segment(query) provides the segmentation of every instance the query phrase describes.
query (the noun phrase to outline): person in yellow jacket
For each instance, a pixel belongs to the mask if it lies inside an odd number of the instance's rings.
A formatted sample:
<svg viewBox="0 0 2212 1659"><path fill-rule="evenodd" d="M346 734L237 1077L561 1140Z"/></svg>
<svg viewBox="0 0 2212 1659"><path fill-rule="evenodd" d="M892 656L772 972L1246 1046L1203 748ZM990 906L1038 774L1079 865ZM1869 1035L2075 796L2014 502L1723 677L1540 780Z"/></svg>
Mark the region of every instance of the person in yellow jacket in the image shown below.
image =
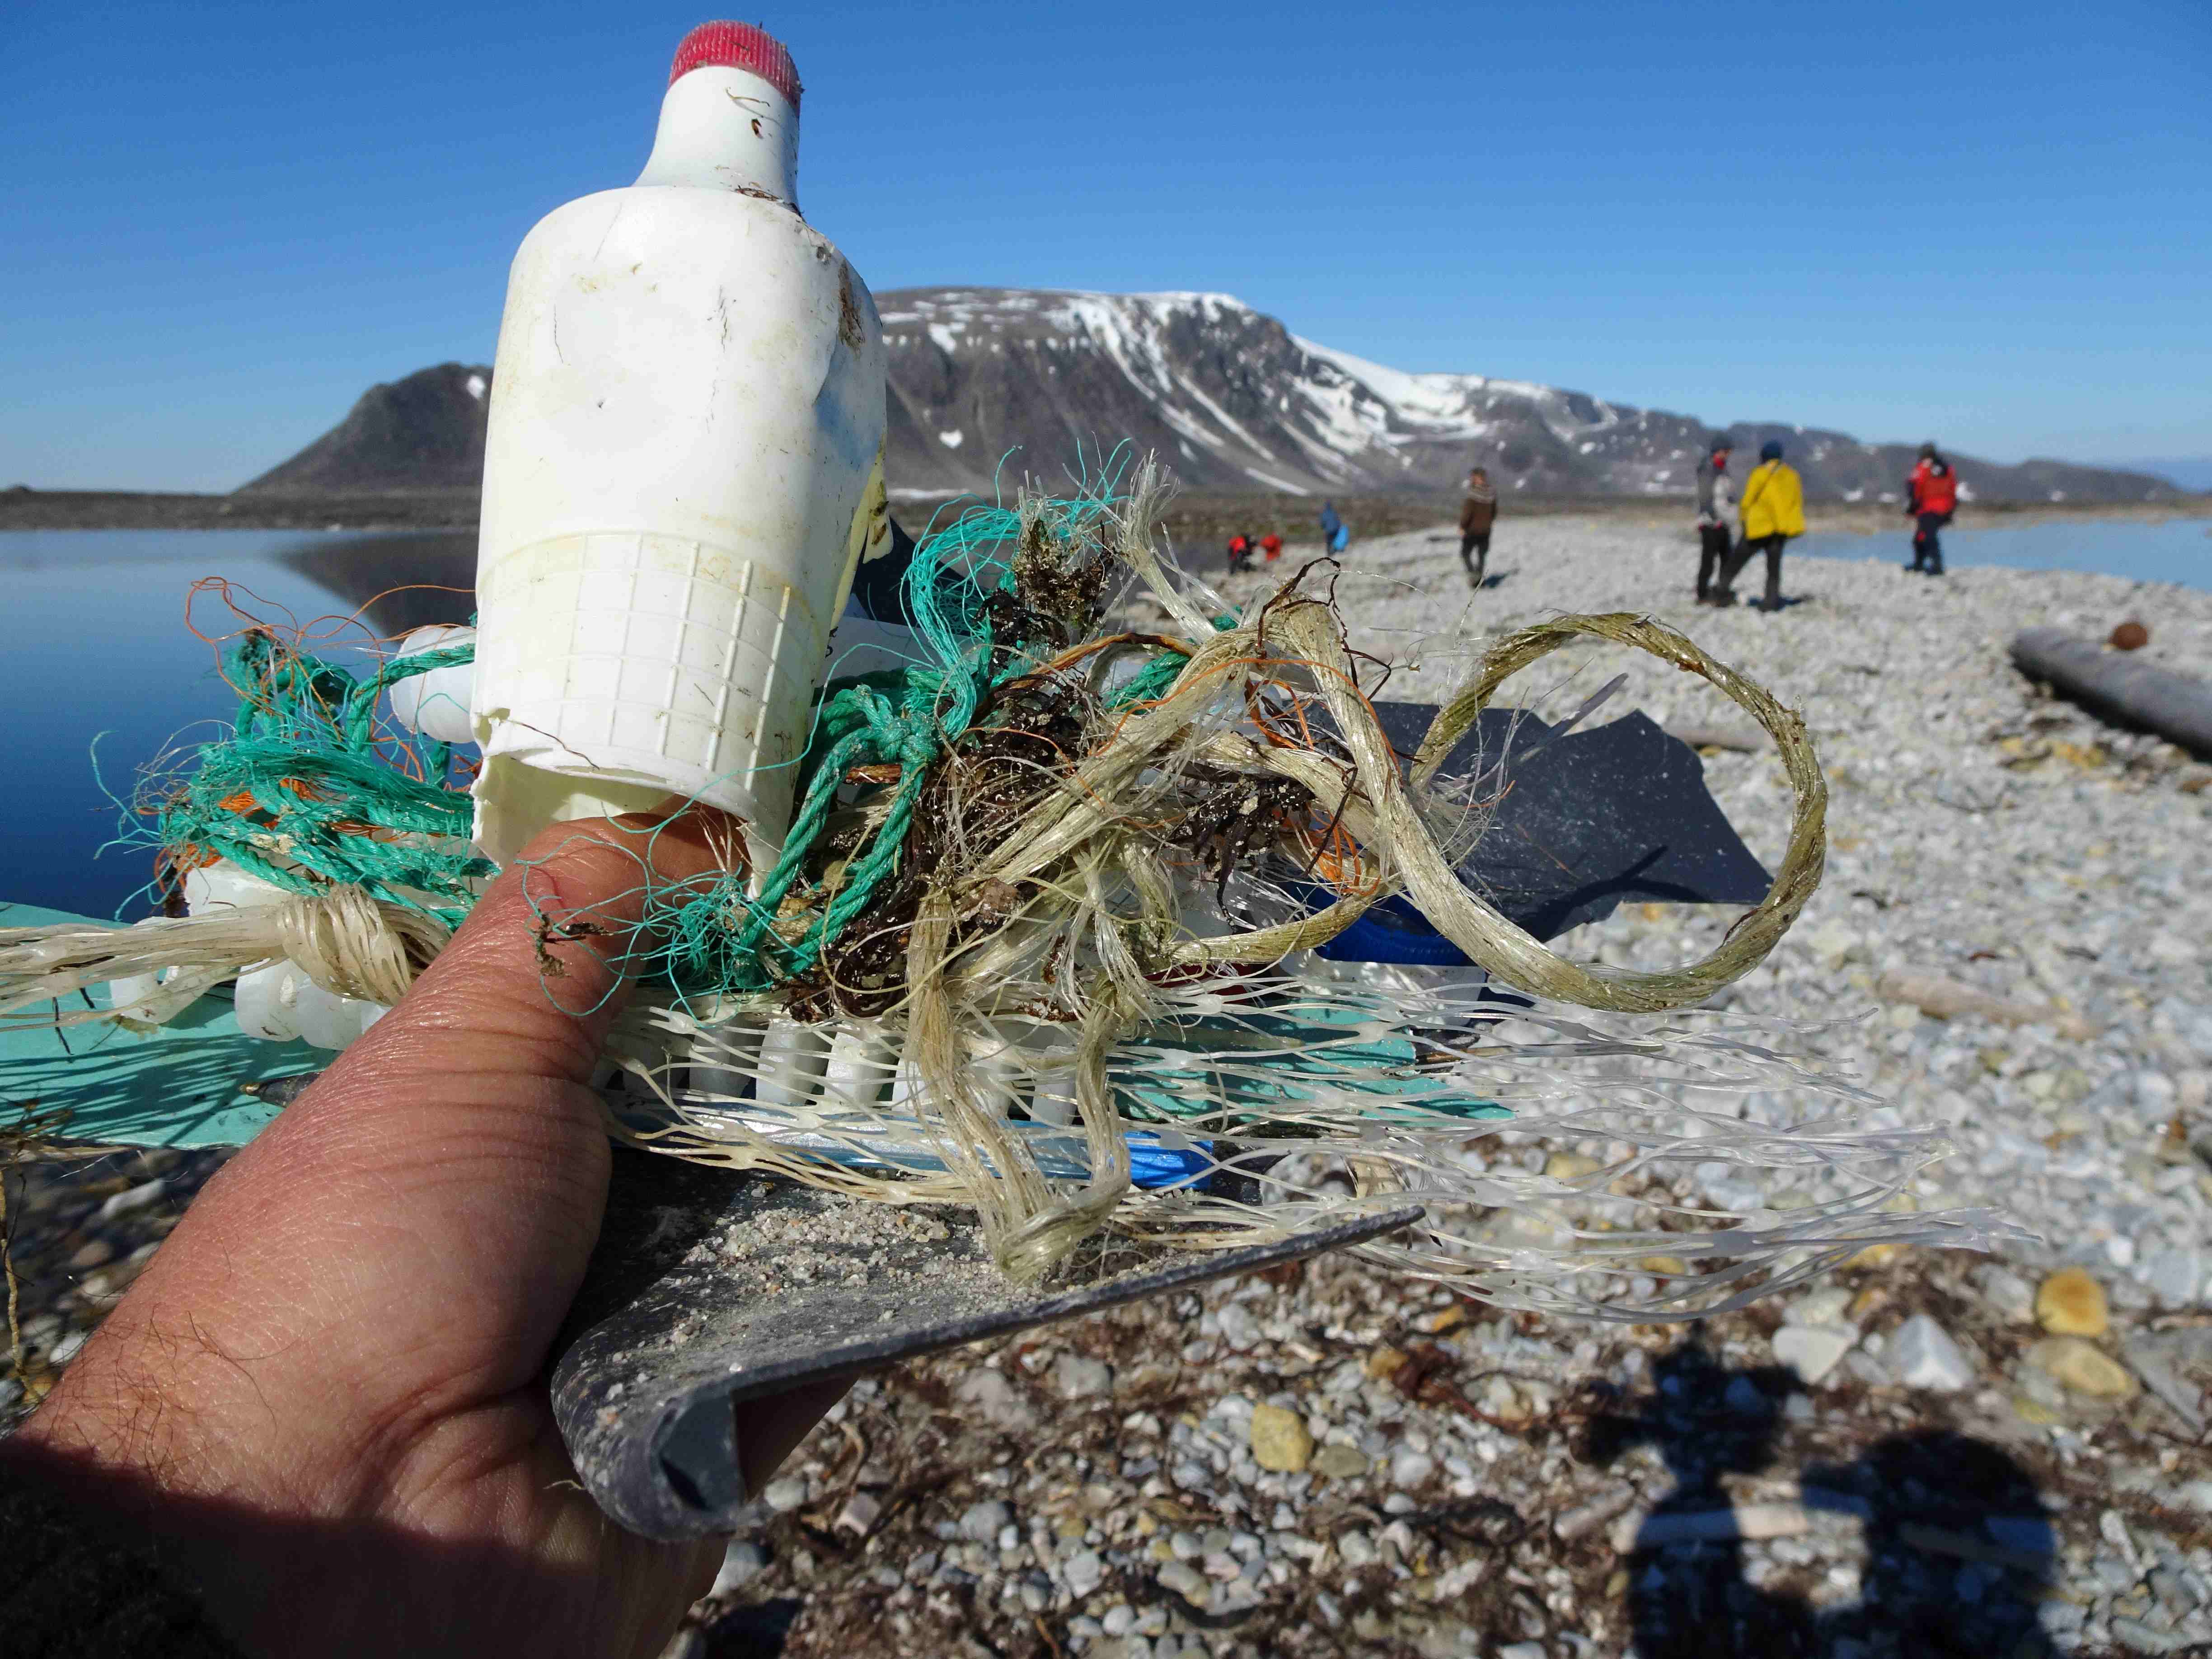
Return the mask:
<svg viewBox="0 0 2212 1659"><path fill-rule="evenodd" d="M1746 480L1739 502L1743 536L1722 578L1715 602L1723 605L1734 603L1733 584L1754 552L1763 552L1765 558L1765 608L1771 612L1781 609L1780 572L1784 548L1788 539L1805 533L1801 476L1783 461L1784 447L1778 441L1769 440L1760 449L1760 462Z"/></svg>

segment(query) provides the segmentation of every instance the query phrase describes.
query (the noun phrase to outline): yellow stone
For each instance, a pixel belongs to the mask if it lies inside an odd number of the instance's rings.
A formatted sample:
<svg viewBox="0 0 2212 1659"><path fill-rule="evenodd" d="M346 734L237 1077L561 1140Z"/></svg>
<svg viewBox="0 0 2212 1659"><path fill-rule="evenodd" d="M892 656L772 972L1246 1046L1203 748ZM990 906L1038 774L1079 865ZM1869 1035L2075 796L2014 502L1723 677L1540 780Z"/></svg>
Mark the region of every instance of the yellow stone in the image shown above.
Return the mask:
<svg viewBox="0 0 2212 1659"><path fill-rule="evenodd" d="M1378 1381L1387 1378L1406 1362L1406 1354L1392 1346L1382 1346L1372 1351L1365 1361L1364 1370L1369 1378Z"/></svg>
<svg viewBox="0 0 2212 1659"><path fill-rule="evenodd" d="M1856 1253L1842 1265L1847 1268L1875 1268L1887 1266L1903 1256L1907 1247L1894 1242L1872 1245Z"/></svg>
<svg viewBox="0 0 2212 1659"><path fill-rule="evenodd" d="M2057 1424L2061 1420L2057 1415L2045 1406L2024 1395L2014 1395L2012 1404L2015 1413L2025 1422L2039 1426L2047 1426Z"/></svg>
<svg viewBox="0 0 2212 1659"><path fill-rule="evenodd" d="M1425 1316L1419 1322L1421 1328L1429 1334L1441 1334L1465 1324L1468 1317L1465 1304L1456 1301Z"/></svg>
<svg viewBox="0 0 2212 1659"><path fill-rule="evenodd" d="M2068 1267L2049 1276L2039 1289L2034 1307L2038 1319L2045 1330L2057 1335L2094 1338L2104 1334L2110 1326L2106 1296L2096 1280L2081 1267Z"/></svg>
<svg viewBox="0 0 2212 1659"><path fill-rule="evenodd" d="M2027 1355L2029 1362L2056 1379L2069 1391L2094 1398L2118 1400L2130 1398L2140 1391L2140 1383L2130 1372L2082 1338L2068 1336L2045 1338L2033 1346Z"/></svg>
<svg viewBox="0 0 2212 1659"><path fill-rule="evenodd" d="M1249 1432L1254 1459L1262 1468L1273 1472L1295 1474L1304 1471L1311 1458L1315 1443L1302 1418L1292 1410L1270 1403L1255 1407Z"/></svg>
<svg viewBox="0 0 2212 1659"><path fill-rule="evenodd" d="M1617 1569L1609 1577L1605 1586L1604 1593L1608 1600L1617 1600L1626 1595L1630 1584L1630 1575L1626 1569Z"/></svg>
<svg viewBox="0 0 2212 1659"><path fill-rule="evenodd" d="M1641 1270L1649 1273L1663 1276L1683 1276L1688 1272L1687 1265L1680 1257L1669 1255L1652 1255L1642 1259L1639 1264Z"/></svg>
<svg viewBox="0 0 2212 1659"><path fill-rule="evenodd" d="M1596 1159L1585 1155L1567 1152L1559 1152L1551 1154L1547 1162L1544 1173L1548 1176L1562 1180L1575 1180L1596 1172L1603 1167Z"/></svg>

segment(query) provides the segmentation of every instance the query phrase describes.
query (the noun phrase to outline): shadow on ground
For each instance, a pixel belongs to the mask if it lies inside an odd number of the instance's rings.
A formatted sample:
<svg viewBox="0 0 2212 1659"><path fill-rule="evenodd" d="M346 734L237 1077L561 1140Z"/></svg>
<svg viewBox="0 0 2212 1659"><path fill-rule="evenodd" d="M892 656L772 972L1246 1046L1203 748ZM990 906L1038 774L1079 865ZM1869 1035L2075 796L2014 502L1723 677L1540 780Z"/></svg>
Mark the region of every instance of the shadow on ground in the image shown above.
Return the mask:
<svg viewBox="0 0 2212 1659"><path fill-rule="evenodd" d="M1804 1510L1859 1517L1865 1533L1858 1599L1817 1609L1805 1595L1753 1583L1744 1541L1735 1537L1682 1538L1735 1508L1723 1476L1789 1476L1775 1455L1790 1399L1801 1385L1785 1367L1730 1370L1717 1361L1695 1332L1655 1367L1655 1389L1638 1413L1597 1418L1589 1431L1589 1455L1606 1462L1639 1443L1653 1446L1674 1477L1674 1487L1643 1522L1627 1561L1629 1611L1638 1659L1861 1659L1881 1653L1965 1659L2051 1659L2058 1651L2038 1625L2038 1607L2050 1584L2057 1540L2034 1484L2015 1462L1996 1446L1951 1431L1908 1431L1879 1441L1847 1465L1809 1465L1794 1472Z"/></svg>

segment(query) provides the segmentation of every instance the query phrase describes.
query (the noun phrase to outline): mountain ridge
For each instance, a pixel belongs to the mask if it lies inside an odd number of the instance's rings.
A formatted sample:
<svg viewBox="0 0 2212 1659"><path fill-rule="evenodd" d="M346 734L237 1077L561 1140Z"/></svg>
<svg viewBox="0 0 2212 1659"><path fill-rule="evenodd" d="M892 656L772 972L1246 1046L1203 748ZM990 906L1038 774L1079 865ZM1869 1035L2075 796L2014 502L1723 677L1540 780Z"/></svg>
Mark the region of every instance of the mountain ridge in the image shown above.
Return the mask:
<svg viewBox="0 0 2212 1659"><path fill-rule="evenodd" d="M878 296L889 359L886 475L896 499L993 491L1027 474L1054 484L1069 468L1096 467L1115 445L1157 453L1192 490L1316 496L1449 493L1480 463L1506 495L1686 498L1712 427L1692 416L1613 402L1584 392L1472 374L1400 371L1294 335L1282 322L1221 293L1111 295L1076 290L941 287L890 290ZM471 488L480 481L490 368L451 362L369 389L337 427L237 492L258 495ZM1784 441L1814 503L1896 501L1917 445L1863 442L1850 434L1773 422L1735 422L1723 428L1747 457L1771 437ZM1958 454L1964 499L2020 503L2161 502L2184 493L2154 475L2040 459L2009 465Z"/></svg>

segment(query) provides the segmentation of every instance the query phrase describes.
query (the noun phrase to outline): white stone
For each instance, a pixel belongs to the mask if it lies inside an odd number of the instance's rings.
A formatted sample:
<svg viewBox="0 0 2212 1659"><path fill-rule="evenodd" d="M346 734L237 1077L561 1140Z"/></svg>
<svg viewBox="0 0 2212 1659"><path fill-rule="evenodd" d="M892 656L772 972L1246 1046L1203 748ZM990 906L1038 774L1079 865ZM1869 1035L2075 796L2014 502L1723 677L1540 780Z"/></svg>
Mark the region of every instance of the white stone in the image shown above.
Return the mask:
<svg viewBox="0 0 2212 1659"><path fill-rule="evenodd" d="M709 1592L710 1595L719 1597L733 1593L759 1574L768 1565L767 1553L761 1545L750 1540L734 1540L726 1547L723 1561Z"/></svg>
<svg viewBox="0 0 2212 1659"><path fill-rule="evenodd" d="M1012 1432L1022 1432L1035 1426L1037 1413L1001 1372L988 1367L979 1367L968 1372L953 1388L954 1402L988 1425Z"/></svg>
<svg viewBox="0 0 2212 1659"><path fill-rule="evenodd" d="M1071 1352L1062 1352L1054 1362L1054 1378L1055 1389L1065 1398L1078 1399L1109 1395L1112 1392L1114 1376L1112 1366L1101 1360Z"/></svg>
<svg viewBox="0 0 2212 1659"><path fill-rule="evenodd" d="M1816 1384L1830 1374L1858 1339L1856 1327L1826 1325L1785 1325L1772 1339L1772 1350L1777 1361L1790 1367L1806 1384Z"/></svg>
<svg viewBox="0 0 2212 1659"><path fill-rule="evenodd" d="M2181 1309L2196 1304L2205 1276L2203 1254L2192 1246L2176 1246L2157 1251L2145 1264L2143 1280L2158 1300L2169 1308Z"/></svg>
<svg viewBox="0 0 2212 1659"><path fill-rule="evenodd" d="M1785 1324L1808 1326L1840 1326L1845 1323L1845 1313L1852 1295L1848 1290L1837 1286L1825 1286L1809 1292L1784 1307L1783 1316Z"/></svg>
<svg viewBox="0 0 2212 1659"><path fill-rule="evenodd" d="M1231 1303L1222 1308L1218 1315L1220 1338L1232 1349L1238 1352L1249 1351L1262 1340L1262 1333L1257 1319L1242 1304Z"/></svg>
<svg viewBox="0 0 2212 1659"><path fill-rule="evenodd" d="M98 1212L98 1220L103 1224L146 1207L161 1199L167 1190L165 1181L155 1178L113 1195L106 1200Z"/></svg>
<svg viewBox="0 0 2212 1659"><path fill-rule="evenodd" d="M1199 1570L1186 1562L1177 1560L1165 1563L1158 1570L1155 1577L1160 1584L1201 1607L1206 1604L1209 1595L1207 1581Z"/></svg>
<svg viewBox="0 0 2212 1659"><path fill-rule="evenodd" d="M1401 1487L1414 1487L1425 1483L1432 1476L1436 1467L1433 1457L1425 1453L1401 1448L1390 1460L1390 1474L1393 1484Z"/></svg>
<svg viewBox="0 0 2212 1659"><path fill-rule="evenodd" d="M787 1476L771 1481L763 1492L762 1497L770 1509L779 1513L788 1513L802 1506L806 1500L806 1482L802 1476Z"/></svg>
<svg viewBox="0 0 2212 1659"><path fill-rule="evenodd" d="M1923 1313L1911 1317L1893 1334L1887 1355L1890 1369L1905 1386L1940 1392L1957 1392L1972 1385L1978 1376L1978 1368L1950 1334L1931 1316Z"/></svg>
<svg viewBox="0 0 2212 1659"><path fill-rule="evenodd" d="M882 1503L870 1493L857 1492L848 1498L834 1520L833 1526L857 1534L865 1534L882 1512Z"/></svg>
<svg viewBox="0 0 2212 1659"><path fill-rule="evenodd" d="M1097 1589L1103 1577L1104 1565L1097 1550L1085 1548L1069 1558L1062 1570L1063 1577L1072 1595L1079 1599L1088 1596Z"/></svg>
<svg viewBox="0 0 2212 1659"><path fill-rule="evenodd" d="M1011 1506L1002 1500L987 1500L971 1505L962 1516L958 1523L959 1536L967 1540L988 1545L994 1542L1001 1528L1010 1524L1012 1519Z"/></svg>
<svg viewBox="0 0 2212 1659"><path fill-rule="evenodd" d="M1990 1309L2008 1322L2021 1324L2034 1322L2034 1287L2024 1278L2001 1263L1990 1262L1975 1270L1973 1279Z"/></svg>

